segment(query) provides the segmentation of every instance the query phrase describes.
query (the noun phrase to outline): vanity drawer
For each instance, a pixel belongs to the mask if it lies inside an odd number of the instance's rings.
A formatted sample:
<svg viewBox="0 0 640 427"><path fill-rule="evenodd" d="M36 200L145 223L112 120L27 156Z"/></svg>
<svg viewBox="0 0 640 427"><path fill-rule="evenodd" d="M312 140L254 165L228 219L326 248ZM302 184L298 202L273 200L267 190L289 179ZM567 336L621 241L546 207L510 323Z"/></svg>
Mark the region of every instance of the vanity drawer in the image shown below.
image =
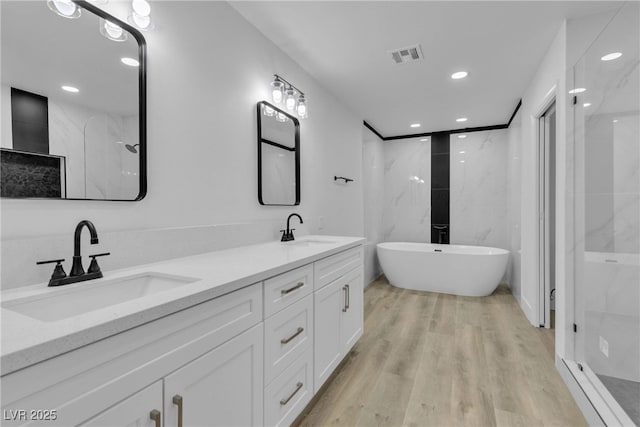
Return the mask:
<svg viewBox="0 0 640 427"><path fill-rule="evenodd" d="M314 289L317 290L327 285L340 277L350 271L361 266L363 262L363 246L358 247L347 250L318 261L314 263L314 270L315 282Z"/></svg>
<svg viewBox="0 0 640 427"><path fill-rule="evenodd" d="M265 366L265 385L269 383L286 369L297 358L307 349L312 347L313 341L313 294L308 296L265 320L265 338L264 342L265 352L264 356Z"/></svg>
<svg viewBox="0 0 640 427"><path fill-rule="evenodd" d="M313 395L313 357L312 348L309 348L296 360L289 366L287 370L275 379L270 385L265 388L264 399L264 426L288 426L292 423L310 401Z"/></svg>
<svg viewBox="0 0 640 427"><path fill-rule="evenodd" d="M265 317L270 316L304 297L312 292L314 274L313 265L309 264L274 277L264 281L265 303Z"/></svg>

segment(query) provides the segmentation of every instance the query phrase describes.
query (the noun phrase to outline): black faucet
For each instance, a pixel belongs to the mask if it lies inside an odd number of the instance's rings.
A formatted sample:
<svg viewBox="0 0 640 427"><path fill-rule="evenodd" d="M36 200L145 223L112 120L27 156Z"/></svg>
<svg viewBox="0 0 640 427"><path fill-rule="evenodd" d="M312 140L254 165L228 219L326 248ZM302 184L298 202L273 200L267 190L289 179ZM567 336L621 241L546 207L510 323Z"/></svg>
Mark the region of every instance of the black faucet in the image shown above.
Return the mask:
<svg viewBox="0 0 640 427"><path fill-rule="evenodd" d="M45 261L40 261L36 263L41 264L56 263L54 270L49 282L49 286L58 286L104 277L96 260L97 257L109 255L111 253L102 253L88 256L92 259L88 271L85 273L82 263L81 250L81 235L82 229L86 226L89 230L91 238L90 241L91 244L98 244L99 242L96 229L93 223L87 220L82 220L76 227L74 235L74 253L71 273L67 276L61 263L65 260L60 259Z"/></svg>
<svg viewBox="0 0 640 427"><path fill-rule="evenodd" d="M299 220L300 223L303 224L303 221L300 215L296 213L293 213L288 216L287 221L287 226L286 230L280 230L283 234L280 241L284 242L291 241L295 240L293 232L296 229L291 229L290 226L290 221L293 216L296 216Z"/></svg>
<svg viewBox="0 0 640 427"><path fill-rule="evenodd" d="M81 235L83 227L88 227L90 234L90 244L98 244L99 242L96 229L93 223L87 220L83 220L77 224L74 234L74 253L71 272L70 272L69 276L78 276L86 274L82 265L81 250Z"/></svg>

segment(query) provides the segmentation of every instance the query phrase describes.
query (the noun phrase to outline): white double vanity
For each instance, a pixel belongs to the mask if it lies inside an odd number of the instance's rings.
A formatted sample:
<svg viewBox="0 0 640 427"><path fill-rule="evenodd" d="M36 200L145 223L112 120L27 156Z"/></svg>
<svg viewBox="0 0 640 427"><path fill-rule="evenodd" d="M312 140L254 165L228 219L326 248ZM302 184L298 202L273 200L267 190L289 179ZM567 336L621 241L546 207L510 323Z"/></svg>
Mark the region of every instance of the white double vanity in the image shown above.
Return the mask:
<svg viewBox="0 0 640 427"><path fill-rule="evenodd" d="M145 426L288 425L295 420L363 333L363 239L331 236L307 236L292 242L275 242L237 248L106 273L102 279L53 288L39 285L2 293L2 425L121 426Z"/></svg>

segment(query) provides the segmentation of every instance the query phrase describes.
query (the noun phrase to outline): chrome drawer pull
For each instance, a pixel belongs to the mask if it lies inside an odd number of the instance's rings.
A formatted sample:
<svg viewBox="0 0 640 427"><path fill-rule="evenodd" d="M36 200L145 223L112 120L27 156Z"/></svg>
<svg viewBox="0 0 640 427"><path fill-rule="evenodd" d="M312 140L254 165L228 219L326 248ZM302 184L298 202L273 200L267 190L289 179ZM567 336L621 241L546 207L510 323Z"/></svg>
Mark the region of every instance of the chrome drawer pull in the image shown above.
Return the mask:
<svg viewBox="0 0 640 427"><path fill-rule="evenodd" d="M284 295L288 294L304 286L304 282L298 282L294 287L287 289L285 289L281 290L281 294Z"/></svg>
<svg viewBox="0 0 640 427"><path fill-rule="evenodd" d="M299 335L304 331L304 328L300 327L298 327L296 332L291 336L289 338L281 339L281 343L283 344L287 344Z"/></svg>
<svg viewBox="0 0 640 427"><path fill-rule="evenodd" d="M280 405L284 406L285 405L292 399L299 390L303 387L303 383L302 382L298 382L294 391L287 399L284 399L280 400Z"/></svg>

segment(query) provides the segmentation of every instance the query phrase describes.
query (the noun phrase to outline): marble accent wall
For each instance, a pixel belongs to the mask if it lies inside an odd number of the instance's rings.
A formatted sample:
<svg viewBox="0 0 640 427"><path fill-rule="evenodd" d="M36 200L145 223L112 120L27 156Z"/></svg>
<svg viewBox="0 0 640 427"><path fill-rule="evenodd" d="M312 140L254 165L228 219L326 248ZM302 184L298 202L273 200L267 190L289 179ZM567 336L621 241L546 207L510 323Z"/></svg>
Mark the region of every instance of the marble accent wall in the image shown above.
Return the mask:
<svg viewBox="0 0 640 427"><path fill-rule="evenodd" d="M365 284L369 283L383 273L376 254L376 244L383 241L383 223L385 178L384 171L384 142L367 128L363 126L363 185L364 217L364 234L367 240L365 247Z"/></svg>
<svg viewBox="0 0 640 427"><path fill-rule="evenodd" d="M384 200L383 223L383 241L431 242L431 138L408 139L408 140L388 141L384 143Z"/></svg>
<svg viewBox="0 0 640 427"><path fill-rule="evenodd" d="M509 131L505 129L491 131L468 133L463 140L458 133L451 136L450 151L451 172L450 181L450 229L451 243L495 247L509 249L511 245L508 235L507 171L508 167Z"/></svg>

